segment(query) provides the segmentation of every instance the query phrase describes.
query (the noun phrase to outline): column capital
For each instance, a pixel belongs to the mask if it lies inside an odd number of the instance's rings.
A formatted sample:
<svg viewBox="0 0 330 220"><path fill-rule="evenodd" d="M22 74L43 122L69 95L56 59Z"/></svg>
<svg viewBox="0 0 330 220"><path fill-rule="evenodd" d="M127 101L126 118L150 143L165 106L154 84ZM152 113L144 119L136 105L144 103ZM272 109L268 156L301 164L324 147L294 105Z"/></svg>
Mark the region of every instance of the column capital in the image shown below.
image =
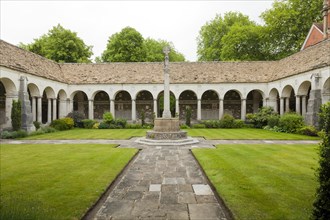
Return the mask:
<svg viewBox="0 0 330 220"><path fill-rule="evenodd" d="M136 99L132 99L132 103L134 101L135 103Z"/></svg>
<svg viewBox="0 0 330 220"><path fill-rule="evenodd" d="M240 100L242 101L246 101L246 99L244 98L242 99Z"/></svg>

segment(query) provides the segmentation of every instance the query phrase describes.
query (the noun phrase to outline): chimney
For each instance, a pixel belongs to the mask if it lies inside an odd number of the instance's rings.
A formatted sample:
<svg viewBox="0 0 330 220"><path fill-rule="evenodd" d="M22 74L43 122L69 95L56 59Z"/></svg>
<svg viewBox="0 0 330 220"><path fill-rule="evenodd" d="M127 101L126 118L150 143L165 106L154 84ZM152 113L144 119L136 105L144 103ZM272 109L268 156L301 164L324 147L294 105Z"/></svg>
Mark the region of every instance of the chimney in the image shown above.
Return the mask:
<svg viewBox="0 0 330 220"><path fill-rule="evenodd" d="M326 39L330 37L330 0L324 0L322 14L323 12L323 38Z"/></svg>

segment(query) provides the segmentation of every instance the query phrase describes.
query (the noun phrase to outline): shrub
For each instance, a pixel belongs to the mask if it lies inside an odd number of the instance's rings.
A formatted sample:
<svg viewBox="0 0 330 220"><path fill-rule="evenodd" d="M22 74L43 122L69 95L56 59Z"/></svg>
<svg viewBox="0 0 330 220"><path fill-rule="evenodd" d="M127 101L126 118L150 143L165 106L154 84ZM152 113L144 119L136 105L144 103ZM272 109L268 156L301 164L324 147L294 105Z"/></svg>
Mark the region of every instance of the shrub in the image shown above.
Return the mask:
<svg viewBox="0 0 330 220"><path fill-rule="evenodd" d="M180 124L180 129L189 129L191 127L187 126L189 125L183 124L181 126Z"/></svg>
<svg viewBox="0 0 330 220"><path fill-rule="evenodd" d="M83 127L87 129L89 129L93 128L93 127L96 122L95 120L89 119L85 119L81 121L83 123Z"/></svg>
<svg viewBox="0 0 330 220"><path fill-rule="evenodd" d="M16 137L13 138L23 138L28 136L28 135L27 131L23 130L18 130L16 133Z"/></svg>
<svg viewBox="0 0 330 220"><path fill-rule="evenodd" d="M41 125L41 123L37 121L35 121L33 122L33 123L37 131L40 127Z"/></svg>
<svg viewBox="0 0 330 220"><path fill-rule="evenodd" d="M234 120L233 128L243 128L245 125L244 121L239 119L235 119L237 120Z"/></svg>
<svg viewBox="0 0 330 220"><path fill-rule="evenodd" d="M113 120L113 116L111 112L105 112L103 115L103 122L110 124Z"/></svg>
<svg viewBox="0 0 330 220"><path fill-rule="evenodd" d="M65 122L69 129L72 129L74 126L74 120L73 119L69 117L66 117L61 119L62 120Z"/></svg>
<svg viewBox="0 0 330 220"><path fill-rule="evenodd" d="M286 113L280 117L278 127L281 128L282 131L288 133L296 133L299 129L303 127L304 124L302 116L295 113Z"/></svg>
<svg viewBox="0 0 330 220"><path fill-rule="evenodd" d="M102 122L100 123L98 128L101 129L109 129L110 128L110 124L109 124L105 122Z"/></svg>
<svg viewBox="0 0 330 220"><path fill-rule="evenodd" d="M220 128L233 128L234 126L234 121L235 121L234 117L228 114L224 114L223 118L220 120L219 125Z"/></svg>
<svg viewBox="0 0 330 220"><path fill-rule="evenodd" d="M125 128L130 129L141 129L142 127L142 125L140 124L126 124Z"/></svg>
<svg viewBox="0 0 330 220"><path fill-rule="evenodd" d="M207 128L219 128L220 126L219 120L207 120L202 122L205 126Z"/></svg>
<svg viewBox="0 0 330 220"><path fill-rule="evenodd" d="M28 135L28 133L24 130L19 130L17 131L3 131L1 134L1 138L4 139L11 139L20 138L27 137Z"/></svg>
<svg viewBox="0 0 330 220"><path fill-rule="evenodd" d="M144 129L152 129L154 127L153 124L145 124L141 127Z"/></svg>
<svg viewBox="0 0 330 220"><path fill-rule="evenodd" d="M246 118L247 118L248 123L249 123L253 124L255 128L261 128L267 125L268 125L269 118L275 115L278 115L274 112L273 108L269 107L263 107L259 109L257 113L253 114L247 114Z"/></svg>
<svg viewBox="0 0 330 220"><path fill-rule="evenodd" d="M50 125L52 127L59 131L68 130L72 128L74 123L72 118L63 118L61 119L53 120Z"/></svg>
<svg viewBox="0 0 330 220"><path fill-rule="evenodd" d="M127 123L128 122L124 119L122 119L118 118L120 119L115 119L112 123L118 128L125 128Z"/></svg>
<svg viewBox="0 0 330 220"><path fill-rule="evenodd" d="M319 115L320 119L319 125L323 132L322 141L319 146L319 167L316 172L316 174L319 184L319 186L316 192L316 198L313 204L313 219L330 219L330 155L330 104L329 102L321 106Z"/></svg>
<svg viewBox="0 0 330 220"><path fill-rule="evenodd" d="M195 124L191 127L194 128L206 128L205 124Z"/></svg>
<svg viewBox="0 0 330 220"><path fill-rule="evenodd" d="M3 131L2 133L1 131L1 139L12 139L13 137L12 133L14 132L7 131Z"/></svg>
<svg viewBox="0 0 330 220"><path fill-rule="evenodd" d="M101 123L96 122L96 124L95 122L92 128L93 129L98 129L100 124Z"/></svg>
<svg viewBox="0 0 330 220"><path fill-rule="evenodd" d="M45 134L45 131L41 129L39 130L37 130L30 133L29 135L32 136L38 135Z"/></svg>
<svg viewBox="0 0 330 220"><path fill-rule="evenodd" d="M86 118L85 114L79 111L75 111L71 112L66 116L73 119L74 123L74 127L82 127L82 125L81 121L84 119L86 119Z"/></svg>
<svg viewBox="0 0 330 220"><path fill-rule="evenodd" d="M46 127L42 127L40 130L45 132L43 133L51 133L56 132L58 131L54 128L49 126L44 126Z"/></svg>
<svg viewBox="0 0 330 220"><path fill-rule="evenodd" d="M190 127L191 125L191 114L192 112L190 106L187 106L186 108L186 112L185 117L186 125Z"/></svg>
<svg viewBox="0 0 330 220"><path fill-rule="evenodd" d="M279 115L275 114L274 115L270 115L268 118L268 120L267 125L271 127L272 129L274 126L278 126L279 121L280 117Z"/></svg>
<svg viewBox="0 0 330 220"><path fill-rule="evenodd" d="M316 128L312 126L303 126L302 128L298 129L297 133L304 135L313 136L318 136L318 132Z"/></svg>
<svg viewBox="0 0 330 220"><path fill-rule="evenodd" d="M21 127L22 122L21 115L21 101L19 100L13 100L12 103L11 116L11 120L12 126L14 131L18 131Z"/></svg>

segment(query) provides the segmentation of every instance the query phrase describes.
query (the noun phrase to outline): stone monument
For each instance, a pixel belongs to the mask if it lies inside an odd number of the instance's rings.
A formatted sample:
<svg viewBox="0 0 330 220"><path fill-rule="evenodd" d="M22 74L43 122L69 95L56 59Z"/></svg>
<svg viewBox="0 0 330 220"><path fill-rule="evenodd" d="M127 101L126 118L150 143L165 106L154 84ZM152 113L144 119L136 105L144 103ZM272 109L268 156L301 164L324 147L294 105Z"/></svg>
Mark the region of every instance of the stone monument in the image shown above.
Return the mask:
<svg viewBox="0 0 330 220"><path fill-rule="evenodd" d="M26 131L29 132L34 131L35 129L32 118L31 107L28 93L27 88L27 77L21 76L20 79L19 95L19 99L21 102L21 109L22 117L21 115L22 123L21 128Z"/></svg>
<svg viewBox="0 0 330 220"><path fill-rule="evenodd" d="M169 55L170 49L167 45L163 50L165 55L164 70L164 110L162 116L162 118L158 118L154 119L154 129L151 131L147 131L146 138L141 138L136 141L144 144L155 145L180 145L196 143L198 142L198 140L187 137L187 132L180 130L179 117L172 118L170 108L170 78L169 59Z"/></svg>

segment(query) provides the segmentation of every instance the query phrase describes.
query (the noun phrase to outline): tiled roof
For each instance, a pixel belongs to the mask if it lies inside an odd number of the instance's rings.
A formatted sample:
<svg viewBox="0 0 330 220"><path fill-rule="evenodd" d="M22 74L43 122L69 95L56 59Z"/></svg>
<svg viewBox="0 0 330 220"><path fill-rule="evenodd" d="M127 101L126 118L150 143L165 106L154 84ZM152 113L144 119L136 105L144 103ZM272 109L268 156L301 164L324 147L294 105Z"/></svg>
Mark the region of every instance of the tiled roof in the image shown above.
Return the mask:
<svg viewBox="0 0 330 220"><path fill-rule="evenodd" d="M204 83L263 82L273 81L282 78L301 73L321 67L330 66L330 40L326 40L290 56L279 61L255 61L233 62L170 62L171 83ZM0 66L4 66L13 69L54 80L71 84L116 84L139 83L149 83L154 84L159 83L163 83L163 63L156 62L132 63L113 63L91 64L59 64L32 53L0 40Z"/></svg>

